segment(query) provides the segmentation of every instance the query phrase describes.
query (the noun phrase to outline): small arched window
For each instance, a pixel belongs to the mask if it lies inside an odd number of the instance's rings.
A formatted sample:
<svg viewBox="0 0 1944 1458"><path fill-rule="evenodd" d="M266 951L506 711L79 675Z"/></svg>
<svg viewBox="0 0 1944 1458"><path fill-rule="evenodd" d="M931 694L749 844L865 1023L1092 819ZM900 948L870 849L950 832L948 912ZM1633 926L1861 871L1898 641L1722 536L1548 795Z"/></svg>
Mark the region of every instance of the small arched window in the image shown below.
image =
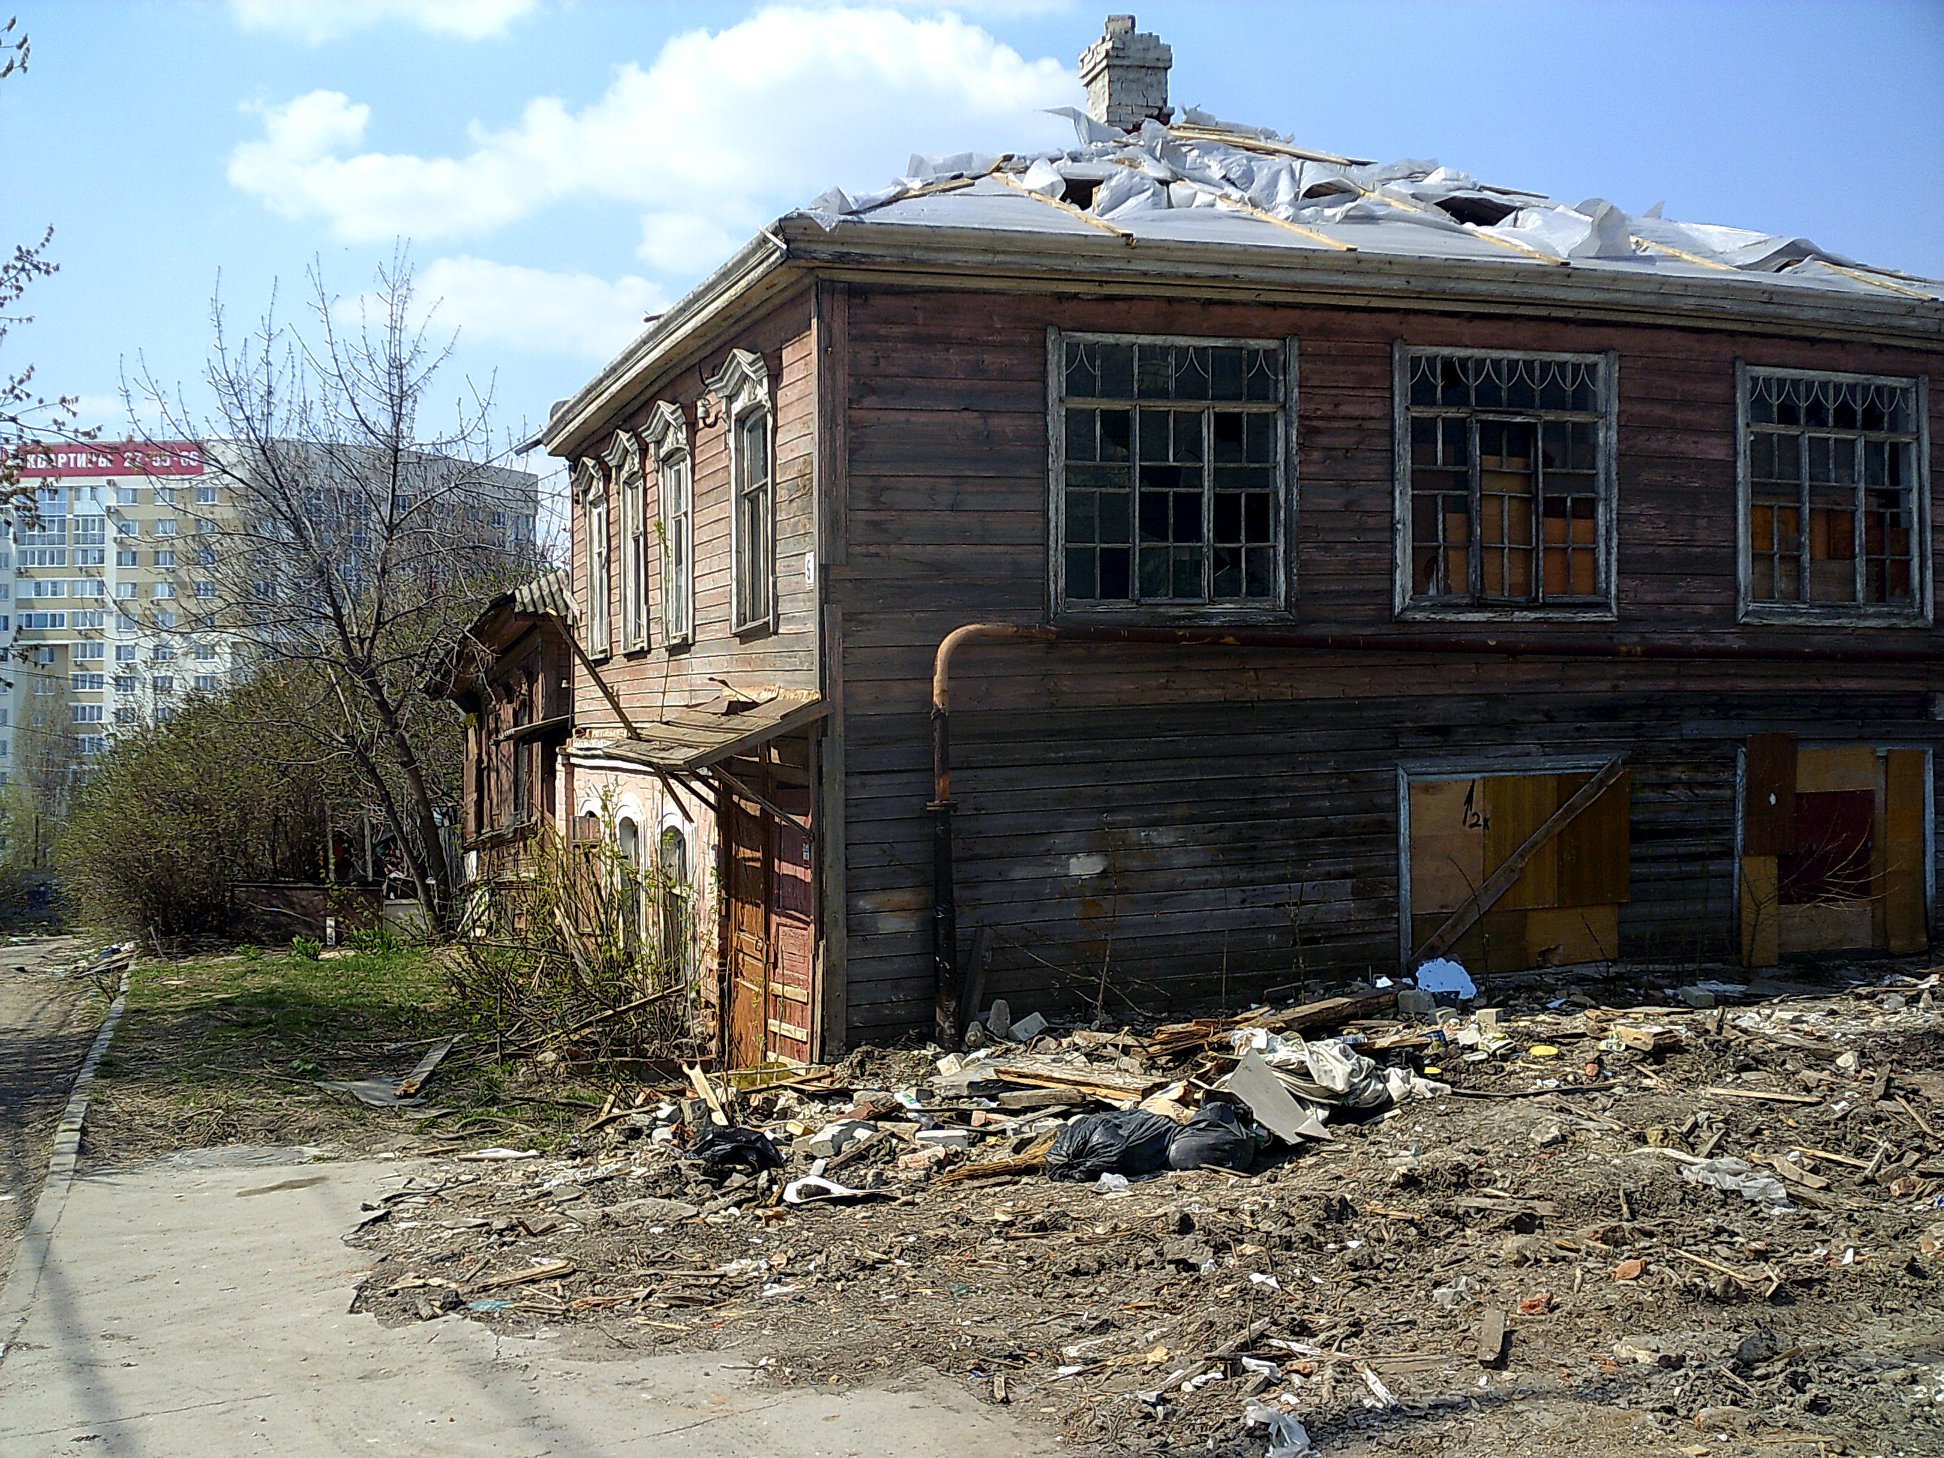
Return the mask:
<svg viewBox="0 0 1944 1458"><path fill-rule="evenodd" d="M681 828L671 825L662 829L657 846L657 869L660 885L659 932L662 955L670 971L686 981L693 976L693 895L690 879L688 842Z"/></svg>

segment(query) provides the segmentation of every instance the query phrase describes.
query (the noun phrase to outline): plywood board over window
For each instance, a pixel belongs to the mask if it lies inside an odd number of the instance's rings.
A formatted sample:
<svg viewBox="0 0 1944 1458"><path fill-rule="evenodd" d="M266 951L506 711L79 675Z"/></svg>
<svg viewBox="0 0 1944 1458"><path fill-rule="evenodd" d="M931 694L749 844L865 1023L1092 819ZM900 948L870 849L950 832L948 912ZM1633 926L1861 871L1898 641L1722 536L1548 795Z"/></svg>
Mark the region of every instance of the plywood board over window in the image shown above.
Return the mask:
<svg viewBox="0 0 1944 1458"><path fill-rule="evenodd" d="M1512 883L1451 946L1450 953L1476 973L1494 973L1614 959L1618 956L1618 906L1630 898L1629 786L1622 772L1590 804L1532 852ZM1554 815L1595 778L1595 770L1483 775L1471 778L1414 778L1408 782L1408 870L1411 947L1421 947L1453 914L1468 905Z"/></svg>
<svg viewBox="0 0 1944 1458"><path fill-rule="evenodd" d="M1927 751L1864 746L1798 747L1790 736L1769 735L1750 740L1744 770L1740 915L1743 959L1749 965L1767 965L1789 954L1862 949L1915 954L1927 946L1927 884L1924 829L1929 769Z"/></svg>

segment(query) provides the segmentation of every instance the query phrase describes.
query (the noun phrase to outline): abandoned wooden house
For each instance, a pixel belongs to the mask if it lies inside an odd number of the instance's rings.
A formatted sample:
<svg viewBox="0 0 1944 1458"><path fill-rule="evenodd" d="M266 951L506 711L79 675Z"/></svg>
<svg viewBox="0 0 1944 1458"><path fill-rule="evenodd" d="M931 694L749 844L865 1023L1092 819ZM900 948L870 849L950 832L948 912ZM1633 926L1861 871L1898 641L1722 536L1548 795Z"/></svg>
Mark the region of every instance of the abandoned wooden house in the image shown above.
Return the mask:
<svg viewBox="0 0 1944 1458"><path fill-rule="evenodd" d="M731 1063L814 1058L958 1019L973 988L1026 1008L1099 1003L1111 1014L1403 966L1446 948L1479 972L1617 960L1777 959L1817 951L1919 952L1936 932L1934 754L1941 738L1931 485L1944 370L1944 286L1836 257L1805 241L1554 201L1423 162L1376 166L1167 106L1168 48L1119 16L1081 59L1090 102L1064 152L913 159L909 176L870 198L832 192L761 233L551 415L545 445L571 465L578 667L559 808L654 853L695 887L702 995Z"/></svg>
<svg viewBox="0 0 1944 1458"><path fill-rule="evenodd" d="M428 694L453 701L466 715L465 765L459 839L467 882L478 884L518 875L543 827L560 828L560 754L572 730L573 655L572 608L567 572L557 570L491 599L425 682Z"/></svg>

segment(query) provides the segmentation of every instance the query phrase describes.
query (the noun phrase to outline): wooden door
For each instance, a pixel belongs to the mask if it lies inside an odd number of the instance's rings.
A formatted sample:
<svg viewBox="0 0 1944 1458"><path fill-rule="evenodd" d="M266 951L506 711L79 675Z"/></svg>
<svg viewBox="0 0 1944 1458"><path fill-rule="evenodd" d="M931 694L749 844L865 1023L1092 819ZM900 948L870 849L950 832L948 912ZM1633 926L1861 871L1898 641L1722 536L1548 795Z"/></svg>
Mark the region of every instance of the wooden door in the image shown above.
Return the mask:
<svg viewBox="0 0 1944 1458"><path fill-rule="evenodd" d="M730 1068L753 1067L764 1061L765 1047L764 1029L767 971L770 959L768 916L770 889L767 818L757 804L731 795L728 816L728 1021L725 1052Z"/></svg>
<svg viewBox="0 0 1944 1458"><path fill-rule="evenodd" d="M776 852L772 863L769 932L771 963L764 1023L767 1047L772 1056L807 1062L809 1054L815 919L810 838L795 825L776 819L769 839ZM797 820L809 824L811 796L807 788L776 787L775 804Z"/></svg>

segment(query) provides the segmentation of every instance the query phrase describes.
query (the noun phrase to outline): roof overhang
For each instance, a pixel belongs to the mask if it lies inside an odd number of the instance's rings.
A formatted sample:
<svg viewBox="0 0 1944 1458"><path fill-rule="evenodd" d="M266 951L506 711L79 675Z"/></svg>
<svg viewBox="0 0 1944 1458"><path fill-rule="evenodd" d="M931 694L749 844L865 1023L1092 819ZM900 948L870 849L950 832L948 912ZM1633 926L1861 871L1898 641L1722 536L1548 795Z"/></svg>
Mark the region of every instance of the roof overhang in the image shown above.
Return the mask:
<svg viewBox="0 0 1944 1458"><path fill-rule="evenodd" d="M819 697L770 689L751 695L722 695L702 705L670 711L662 721L637 726L632 737L573 740L565 754L578 767L655 771L686 776L728 760L779 736L795 732L826 716L830 706Z"/></svg>

